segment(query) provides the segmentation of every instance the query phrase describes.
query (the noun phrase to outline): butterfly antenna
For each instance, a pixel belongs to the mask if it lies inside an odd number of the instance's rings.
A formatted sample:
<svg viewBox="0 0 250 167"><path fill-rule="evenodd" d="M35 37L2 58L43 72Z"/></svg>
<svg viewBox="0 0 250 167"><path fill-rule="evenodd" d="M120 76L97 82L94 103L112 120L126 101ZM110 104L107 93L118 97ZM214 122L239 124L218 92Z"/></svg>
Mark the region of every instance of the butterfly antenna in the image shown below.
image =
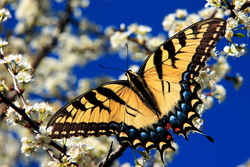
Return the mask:
<svg viewBox="0 0 250 167"><path fill-rule="evenodd" d="M112 70L117 71L125 72L125 70L120 68L112 67L108 67L101 64L98 64L98 65L100 68Z"/></svg>
<svg viewBox="0 0 250 167"><path fill-rule="evenodd" d="M210 136L207 135L205 136L209 141L214 143L214 139Z"/></svg>
<svg viewBox="0 0 250 167"><path fill-rule="evenodd" d="M211 142L214 143L214 139L210 136L204 133L200 130L197 129L196 131L205 137Z"/></svg>
<svg viewBox="0 0 250 167"><path fill-rule="evenodd" d="M128 43L124 44L126 45L126 49L127 57L126 61L127 69L128 71Z"/></svg>

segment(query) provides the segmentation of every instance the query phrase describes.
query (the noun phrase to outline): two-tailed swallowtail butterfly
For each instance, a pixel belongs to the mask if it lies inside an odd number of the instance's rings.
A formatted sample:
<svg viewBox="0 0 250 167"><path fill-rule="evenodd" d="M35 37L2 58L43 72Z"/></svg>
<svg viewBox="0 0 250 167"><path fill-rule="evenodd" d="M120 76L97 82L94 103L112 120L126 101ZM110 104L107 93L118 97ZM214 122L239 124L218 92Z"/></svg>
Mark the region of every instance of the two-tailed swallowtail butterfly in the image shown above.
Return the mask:
<svg viewBox="0 0 250 167"><path fill-rule="evenodd" d="M165 149L174 149L172 142L174 141L171 133L183 135L186 139L189 131L201 132L201 130L195 127L193 121L201 116L197 113L197 106L202 103L201 99L198 97L197 92L201 87L195 80L210 55L210 51L224 34L226 25L225 20L213 18L198 22L181 31L159 46L152 55L148 56L144 63L136 74L130 70L126 71L127 80L120 80L106 83L77 97L58 111L55 114L48 123L48 127L52 126L51 138L59 138L75 136L82 136L87 137L91 135L97 136L104 135L115 135L120 143L128 142L131 147L135 148L140 145L147 150L155 148L160 152L162 157Z"/></svg>

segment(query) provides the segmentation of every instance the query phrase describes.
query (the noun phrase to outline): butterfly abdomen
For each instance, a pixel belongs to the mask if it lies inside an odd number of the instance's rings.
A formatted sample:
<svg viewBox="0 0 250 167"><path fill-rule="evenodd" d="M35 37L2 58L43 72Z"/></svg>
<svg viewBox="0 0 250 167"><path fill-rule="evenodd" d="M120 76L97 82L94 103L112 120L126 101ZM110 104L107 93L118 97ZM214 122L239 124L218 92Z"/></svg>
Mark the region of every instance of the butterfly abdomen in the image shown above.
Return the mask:
<svg viewBox="0 0 250 167"><path fill-rule="evenodd" d="M161 114L159 107L153 94L147 86L145 82L141 76L129 70L126 73L126 75L131 86L131 88L138 96L146 106L150 109L159 117Z"/></svg>

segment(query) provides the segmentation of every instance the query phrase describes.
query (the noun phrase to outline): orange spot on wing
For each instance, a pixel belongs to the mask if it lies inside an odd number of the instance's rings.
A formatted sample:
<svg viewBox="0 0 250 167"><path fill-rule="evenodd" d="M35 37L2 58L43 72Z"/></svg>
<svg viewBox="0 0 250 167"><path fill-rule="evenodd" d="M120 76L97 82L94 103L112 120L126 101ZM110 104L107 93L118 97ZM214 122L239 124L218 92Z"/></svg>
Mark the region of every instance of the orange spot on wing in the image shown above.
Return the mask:
<svg viewBox="0 0 250 167"><path fill-rule="evenodd" d="M175 128L175 132L177 133L178 132L182 130L179 128Z"/></svg>
<svg viewBox="0 0 250 167"><path fill-rule="evenodd" d="M171 128L172 128L170 123L167 123L165 126L166 131L167 130Z"/></svg>
<svg viewBox="0 0 250 167"><path fill-rule="evenodd" d="M167 135L166 139L167 137L167 140L171 140L172 138L172 136L171 135Z"/></svg>

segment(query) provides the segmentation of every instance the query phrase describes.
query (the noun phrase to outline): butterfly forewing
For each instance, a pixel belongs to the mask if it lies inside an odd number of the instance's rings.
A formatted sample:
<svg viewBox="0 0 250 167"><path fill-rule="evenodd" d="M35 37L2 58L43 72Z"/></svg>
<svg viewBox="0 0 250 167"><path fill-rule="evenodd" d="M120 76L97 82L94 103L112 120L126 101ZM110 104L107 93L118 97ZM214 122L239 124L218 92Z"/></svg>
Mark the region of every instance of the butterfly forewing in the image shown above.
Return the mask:
<svg viewBox="0 0 250 167"><path fill-rule="evenodd" d="M149 126L158 120L151 110L148 109L140 99L128 86L126 81L122 82L120 81L109 83L97 88L90 91L78 97L56 113L47 126L53 126L51 137L58 138L83 135L83 136L94 135L98 136L103 133L110 133L114 132L109 125L111 122L116 125L117 129L116 133L119 133L121 129L123 124L137 128L137 129L142 128ZM99 127L97 126L102 125Z"/></svg>
<svg viewBox="0 0 250 167"><path fill-rule="evenodd" d="M194 24L173 36L173 37L161 45L152 55L148 57L144 64L140 67L139 74L141 75L149 89L152 91L160 108L163 116L165 115L176 106L181 97L181 91L182 89L180 83L183 79L183 74L188 71L190 74L188 79L192 79L199 74L200 69L204 66L207 59L210 55L210 51L215 45L224 33L225 29L225 21L221 19L210 19L208 20L202 21Z"/></svg>

